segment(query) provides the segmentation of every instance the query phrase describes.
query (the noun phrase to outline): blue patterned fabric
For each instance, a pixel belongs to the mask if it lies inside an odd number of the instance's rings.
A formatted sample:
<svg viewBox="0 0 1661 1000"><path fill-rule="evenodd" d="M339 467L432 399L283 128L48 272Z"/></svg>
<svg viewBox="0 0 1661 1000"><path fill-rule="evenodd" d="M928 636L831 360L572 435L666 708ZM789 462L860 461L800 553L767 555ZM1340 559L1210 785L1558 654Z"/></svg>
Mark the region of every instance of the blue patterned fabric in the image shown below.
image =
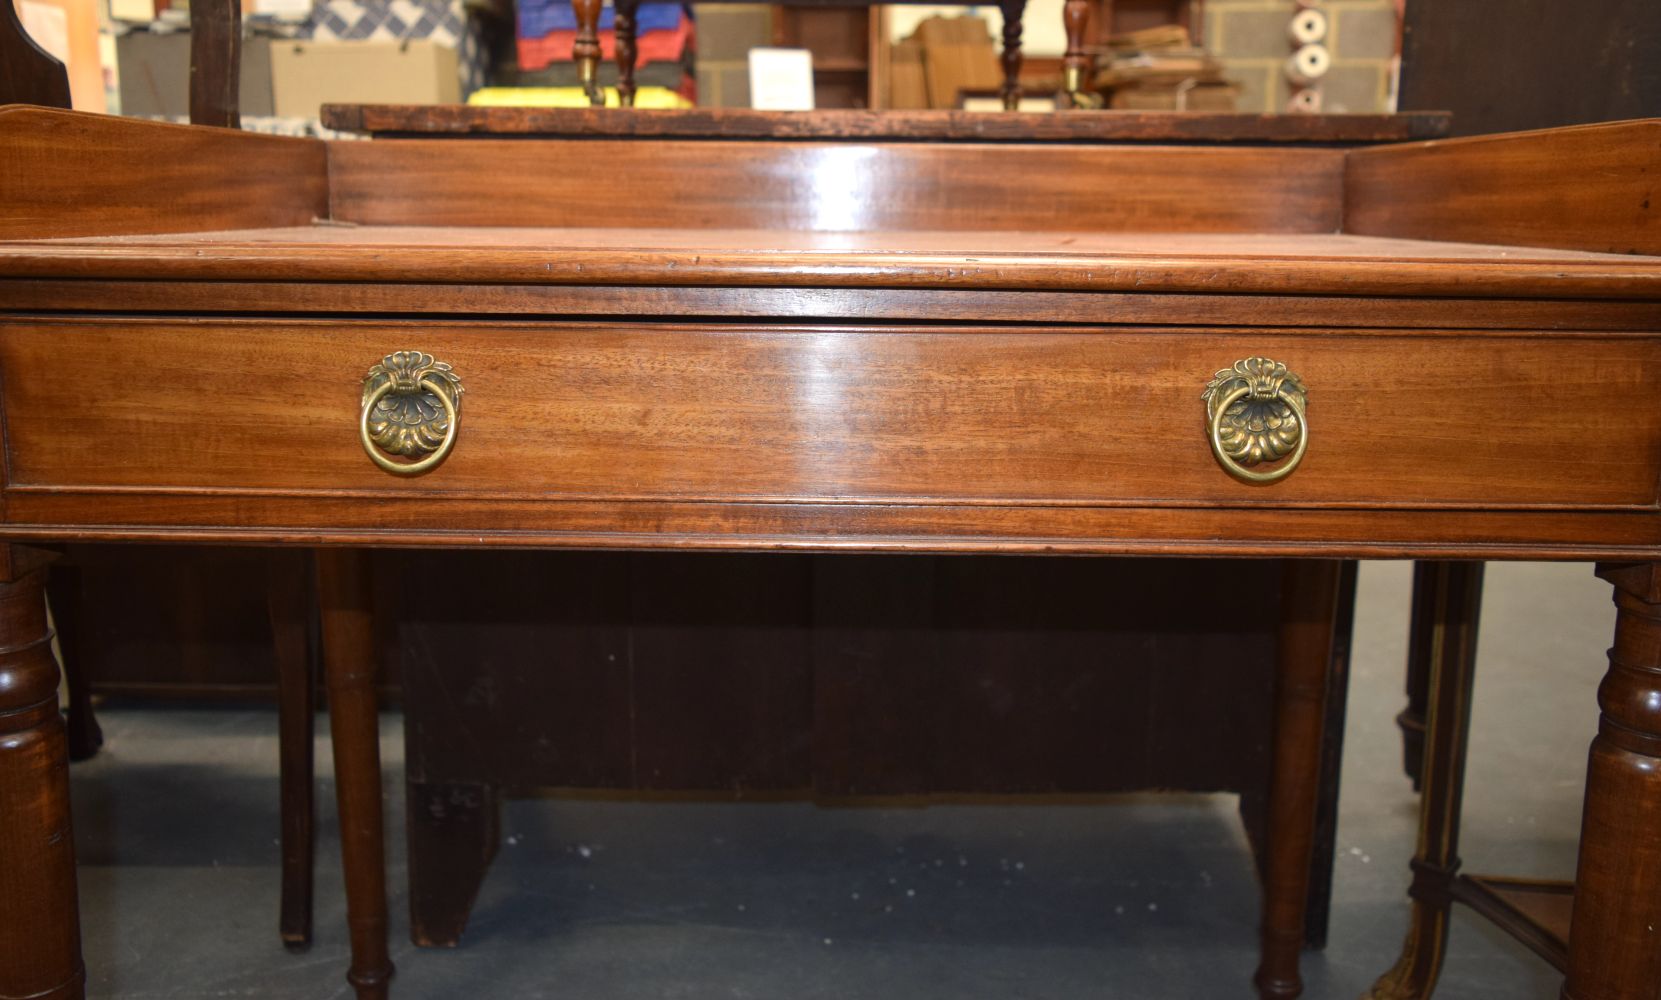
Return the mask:
<svg viewBox="0 0 1661 1000"><path fill-rule="evenodd" d="M424 39L453 47L457 50L462 100L487 82L489 57L482 26L477 18L470 16L462 0L318 0L309 17L295 32L295 37L303 39L355 41L398 41Z"/></svg>
<svg viewBox="0 0 1661 1000"><path fill-rule="evenodd" d="M518 0L518 36L522 38L540 38L554 31L572 31L576 29L575 15L569 0ZM658 30L675 30L680 26L682 17L691 17L690 11L680 4L664 3L642 3L636 16L637 34ZM600 13L599 31L612 30L614 22L614 9L607 5Z"/></svg>

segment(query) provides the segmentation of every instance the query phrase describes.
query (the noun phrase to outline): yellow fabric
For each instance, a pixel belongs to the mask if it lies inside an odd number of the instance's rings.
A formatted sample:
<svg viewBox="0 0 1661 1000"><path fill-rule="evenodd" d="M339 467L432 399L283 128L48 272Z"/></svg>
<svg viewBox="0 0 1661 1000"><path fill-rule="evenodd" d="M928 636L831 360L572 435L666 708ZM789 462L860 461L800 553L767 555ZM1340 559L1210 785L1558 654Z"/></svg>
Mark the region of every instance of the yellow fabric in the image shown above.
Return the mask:
<svg viewBox="0 0 1661 1000"><path fill-rule="evenodd" d="M589 107L589 100L580 87L487 87L474 91L467 100L469 105L524 107ZM681 95L666 88L649 86L637 89L635 104L636 108L663 109L675 109L690 108L694 105ZM616 89L608 86L605 90L606 107L621 107Z"/></svg>

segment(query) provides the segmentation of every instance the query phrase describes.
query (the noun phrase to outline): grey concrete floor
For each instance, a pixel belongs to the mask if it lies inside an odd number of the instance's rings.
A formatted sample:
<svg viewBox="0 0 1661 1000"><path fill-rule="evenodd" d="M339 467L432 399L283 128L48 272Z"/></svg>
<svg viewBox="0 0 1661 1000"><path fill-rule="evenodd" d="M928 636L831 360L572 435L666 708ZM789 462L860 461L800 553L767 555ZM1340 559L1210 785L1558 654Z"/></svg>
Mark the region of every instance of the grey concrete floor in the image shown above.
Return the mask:
<svg viewBox="0 0 1661 1000"><path fill-rule="evenodd" d="M1259 896L1231 797L1142 795L1094 805L954 805L923 808L817 808L811 805L514 801L505 809L505 841L461 949L428 952L409 945L404 914L400 719L383 719L397 997L648 998L1248 998ZM326 742L320 740L316 941L307 954L287 954L277 942L276 735L270 710L110 708L101 715L108 742L100 757L72 771L85 951L94 998L345 997L346 933ZM1595 691L1614 619L1607 589L1585 565L1518 564L1489 567L1462 851L1469 870L1568 878L1572 875L1586 745L1595 729ZM1350 700L1331 944L1304 959L1309 998L1353 998L1392 962L1406 923L1407 861L1413 846L1417 802L1400 770L1398 733L1410 568L1401 562L1363 566ZM1457 915L1439 997L1552 999L1557 979L1544 964L1469 913Z"/></svg>

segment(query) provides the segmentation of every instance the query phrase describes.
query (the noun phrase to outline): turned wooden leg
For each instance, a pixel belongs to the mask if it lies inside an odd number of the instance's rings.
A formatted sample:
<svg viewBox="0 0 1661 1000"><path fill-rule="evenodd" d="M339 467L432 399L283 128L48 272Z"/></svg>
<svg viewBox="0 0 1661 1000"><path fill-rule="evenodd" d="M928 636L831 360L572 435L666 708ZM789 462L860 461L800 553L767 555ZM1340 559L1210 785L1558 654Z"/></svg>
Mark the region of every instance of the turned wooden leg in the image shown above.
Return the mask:
<svg viewBox="0 0 1661 1000"><path fill-rule="evenodd" d="M637 29L636 16L639 0L614 0L614 21L615 57L619 72L618 89L620 106L628 107L634 106L636 92L635 75L637 57L636 40Z"/></svg>
<svg viewBox="0 0 1661 1000"><path fill-rule="evenodd" d="M1422 1000L1430 995L1439 974L1446 946L1451 903L1450 889L1459 869L1458 839L1484 567L1480 562L1424 563L1415 585L1423 588L1424 605L1422 619L1416 610L1415 625L1422 625L1428 641L1424 652L1429 679L1425 751L1418 842L1412 868L1410 924L1400 957L1392 969L1376 982L1363 1000Z"/></svg>
<svg viewBox="0 0 1661 1000"><path fill-rule="evenodd" d="M500 806L494 785L472 783L434 783L410 781L406 784L411 926L411 940L420 947L457 947L483 880L498 850Z"/></svg>
<svg viewBox="0 0 1661 1000"><path fill-rule="evenodd" d="M1433 623L1435 618L1434 591L1436 563L1421 561L1414 564L1414 571L1405 684L1407 705L1397 716L1397 722L1402 734L1404 771L1410 779L1415 792L1422 789L1426 715L1430 692L1430 664L1436 639Z"/></svg>
<svg viewBox="0 0 1661 1000"><path fill-rule="evenodd" d="M999 0L1003 21L1001 63L1003 72L1001 94L1004 110L1014 111L1019 109L1021 95L1020 72L1023 64L1022 41L1024 12L1027 0Z"/></svg>
<svg viewBox="0 0 1661 1000"><path fill-rule="evenodd" d="M316 552L318 597L321 613L323 659L327 682L352 958L348 978L360 1000L384 999L393 970L388 953L381 782L368 553L346 549L321 549Z"/></svg>
<svg viewBox="0 0 1661 1000"><path fill-rule="evenodd" d="M1302 986L1299 971L1314 841L1328 673L1334 630L1341 563L1321 560L1289 560L1285 563L1278 656L1267 863L1264 879L1261 961L1254 980L1261 997L1281 999L1299 996Z"/></svg>
<svg viewBox="0 0 1661 1000"><path fill-rule="evenodd" d="M77 761L91 759L102 746L103 736L92 706L91 678L81 651L80 641L83 634L80 616L82 574L79 568L64 559L51 565L46 578L46 589L68 694L67 738L70 760Z"/></svg>
<svg viewBox="0 0 1661 1000"><path fill-rule="evenodd" d="M1609 653L1609 667L1597 693L1601 714L1599 732L1591 744L1570 935L1568 968L1562 995L1566 1000L1654 1000L1661 992L1661 563L1598 566L1599 576L1613 584L1618 613L1614 644Z"/></svg>
<svg viewBox="0 0 1661 1000"><path fill-rule="evenodd" d="M1093 61L1085 49L1084 36L1089 16L1089 0L1064 0L1063 19L1066 38L1066 49L1063 59L1063 86L1057 105L1063 108L1083 107L1087 105L1084 95Z"/></svg>
<svg viewBox="0 0 1661 1000"><path fill-rule="evenodd" d="M80 949L74 846L71 832L66 732L58 707L59 670L51 654L43 590L45 557L41 552L0 544L0 997L36 1000L81 1000L85 978Z"/></svg>
<svg viewBox="0 0 1661 1000"><path fill-rule="evenodd" d="M314 837L314 770L313 747L317 669L317 629L314 590L315 570L308 550L282 549L270 551L267 599L276 664L278 695L280 805L282 874L279 931L284 944L292 950L304 949L311 941Z"/></svg>
<svg viewBox="0 0 1661 1000"><path fill-rule="evenodd" d="M578 65L580 82L592 106L604 106L604 93L598 82L598 69L602 54L598 38L598 24L603 0L571 0L577 26L572 58Z"/></svg>

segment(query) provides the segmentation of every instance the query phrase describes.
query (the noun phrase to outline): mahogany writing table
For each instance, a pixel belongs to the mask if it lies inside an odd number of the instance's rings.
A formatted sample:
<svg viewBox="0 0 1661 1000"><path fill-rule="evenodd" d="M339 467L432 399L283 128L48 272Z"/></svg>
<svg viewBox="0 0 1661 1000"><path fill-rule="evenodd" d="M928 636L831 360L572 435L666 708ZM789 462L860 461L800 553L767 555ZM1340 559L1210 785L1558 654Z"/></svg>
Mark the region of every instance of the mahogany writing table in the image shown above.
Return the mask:
<svg viewBox="0 0 1661 1000"><path fill-rule="evenodd" d="M861 140L399 140L329 143L18 108L0 111L0 410L5 432L0 625L0 995L82 995L63 746L34 543L176 541L317 546L354 956L350 977L363 997L385 994L389 974L364 546L488 546L1288 557L1260 994L1295 996L1335 560L1354 557L1597 559L1621 613L1592 756L1565 995L1578 1000L1651 1000L1661 975L1661 696L1661 409L1661 240L1651 202L1661 123L1629 123L1487 139L1357 149ZM1437 954L1436 899L1421 898L1405 971L1380 983L1378 996L1412 996ZM1422 847L1420 865L1454 864Z"/></svg>

